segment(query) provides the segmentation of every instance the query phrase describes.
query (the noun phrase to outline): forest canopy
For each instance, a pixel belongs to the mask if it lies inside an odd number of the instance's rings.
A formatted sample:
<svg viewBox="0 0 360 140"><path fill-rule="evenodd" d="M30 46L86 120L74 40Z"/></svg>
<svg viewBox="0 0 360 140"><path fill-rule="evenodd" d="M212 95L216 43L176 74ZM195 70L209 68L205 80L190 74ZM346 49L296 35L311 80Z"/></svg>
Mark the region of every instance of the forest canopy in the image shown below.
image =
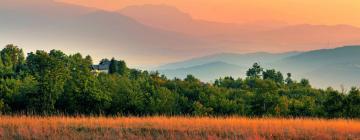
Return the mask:
<svg viewBox="0 0 360 140"><path fill-rule="evenodd" d="M265 117L313 117L336 118L360 118L360 90L355 87L348 91L338 91L331 88L323 89L313 88L307 78L299 81L293 80L290 73L285 74L273 69L264 69L256 62L246 73L246 77L242 78L225 77L217 79L214 83L208 83L202 82L194 76L190 75L183 79L169 79L157 72L150 72L127 68L125 61L104 59L102 63L109 63L109 68L107 73L95 71L91 56L83 56L79 53L68 55L58 50L30 52L25 58L23 50L13 45L8 45L0 51L0 113L5 114L58 115L56 114L73 115L134 115L138 116L155 115L225 116L234 115L240 116Z"/></svg>

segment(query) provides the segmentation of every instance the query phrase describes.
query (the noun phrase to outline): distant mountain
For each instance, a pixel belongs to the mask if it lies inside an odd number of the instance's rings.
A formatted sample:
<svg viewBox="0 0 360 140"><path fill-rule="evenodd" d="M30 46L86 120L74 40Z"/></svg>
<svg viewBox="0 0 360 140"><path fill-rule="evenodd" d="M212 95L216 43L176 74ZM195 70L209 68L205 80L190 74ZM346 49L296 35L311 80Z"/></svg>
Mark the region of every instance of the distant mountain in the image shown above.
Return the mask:
<svg viewBox="0 0 360 140"><path fill-rule="evenodd" d="M159 67L160 71L167 76L172 77L179 75L184 77L184 73L188 74L201 75L200 79L207 81L212 81L216 78L227 76L231 76L238 77L239 75L244 76L246 71L254 62L258 62L265 68L274 68L281 71L284 75L289 72L293 74L293 78L297 80L301 78L308 78L312 84L318 87L326 87L330 86L338 88L342 85L349 89L352 86L360 86L360 46L347 46L333 49L324 49L298 53L271 54L267 53L241 54L225 54L213 55L165 65ZM236 65L231 67L226 65L222 67L222 65L215 65L212 63L224 63L230 65ZM243 70L239 70L234 67L239 66ZM161 70L163 69L173 69L171 70ZM205 70L209 68L209 71Z"/></svg>
<svg viewBox="0 0 360 140"><path fill-rule="evenodd" d="M171 63L159 66L157 69L175 69L192 67L194 66L201 65L214 62L222 62L230 64L232 64L244 67L249 67L255 62L259 62L266 65L277 61L287 57L292 56L299 54L299 52L278 53L273 53L260 52L256 53L239 54L233 53L225 53L210 55L206 56L178 62Z"/></svg>
<svg viewBox="0 0 360 140"><path fill-rule="evenodd" d="M344 46L346 47L342 47L331 49L325 49L310 51L298 54L298 55L291 56L281 60L274 64L274 66L281 67L292 65L294 66L288 69L293 69L306 68L310 70L316 69L329 65L348 63L353 64L360 63L360 46Z"/></svg>
<svg viewBox="0 0 360 140"><path fill-rule="evenodd" d="M313 83L318 87L326 87L330 86L340 90L341 86L342 86L348 89L353 86L360 87L360 63L340 63L338 64L333 64L327 65L321 68L303 74L305 78L306 77L311 80L311 83Z"/></svg>
<svg viewBox="0 0 360 140"><path fill-rule="evenodd" d="M234 31L234 29L240 31L240 26L236 24L228 23L213 22L201 20L194 19L188 14L174 7L166 5L155 5L148 4L142 5L129 6L118 11L120 13L127 16L131 17L144 24L149 26L167 30L178 32L190 35L198 36L207 37L229 33Z"/></svg>
<svg viewBox="0 0 360 140"><path fill-rule="evenodd" d="M285 71L293 73L298 77L302 77L311 79L315 84L324 87L328 86L339 87L341 84L348 87L353 86L360 86L360 46L346 46L338 48L330 49L326 49L310 51L286 58L282 60L272 64L272 67L276 68L282 71Z"/></svg>
<svg viewBox="0 0 360 140"><path fill-rule="evenodd" d="M50 47L63 50L68 53L77 52L93 55L95 61L105 57L114 57L125 60L131 65L144 65L151 66L222 52L232 52L236 54L222 54L213 60L207 57L190 62L194 64L173 64L162 67L166 69L190 67L216 61L243 66L248 66L254 61L261 61L265 64L278 60L288 55L260 54L261 58L254 54L237 57L238 52L244 53L255 52L275 52L300 51L353 44L360 44L360 28L346 25L335 25L331 26L321 25L289 25L280 21L260 21L252 23L237 24L206 21L196 19L174 7L162 5L151 5L131 6L115 12L103 11L97 9L56 2L52 0L0 0L0 44L5 45L9 43L17 44L28 52L36 50L46 50Z"/></svg>
<svg viewBox="0 0 360 140"><path fill-rule="evenodd" d="M115 57L126 60L132 64L156 64L160 62L166 62L173 61L180 58L187 58L196 54L208 54L213 52L211 45L202 39L186 35L179 33L147 26L136 21L131 18L115 12L100 11L95 9L55 2L48 0L36 0L31 2L20 0L4 0L0 2L0 33L1 42L4 46L8 43L13 43L19 45L27 51L31 51L39 49L43 50L47 50L48 46L53 46L50 48L61 49L65 49L66 52L80 52L94 56L95 61L105 57ZM205 48L204 46L210 46Z"/></svg>
<svg viewBox="0 0 360 140"><path fill-rule="evenodd" d="M0 3L0 14L3 18L7 18L12 20L23 19L24 22L35 22L38 20L65 20L65 18L74 17L89 13L95 11L96 11L96 9L87 7L84 7L66 4L62 3L54 2L54 0L1 0ZM41 19L38 17L42 17ZM18 24L20 23L22 22L18 22ZM17 16L19 17L14 17ZM32 19L34 20L29 20Z"/></svg>
<svg viewBox="0 0 360 140"><path fill-rule="evenodd" d="M255 52L259 51L274 52L296 51L309 50L356 44L360 44L360 28L347 25L312 25L308 24L292 25L279 21L257 21L249 23L236 24L232 23L226 23L206 21L192 18L190 15L174 7L163 5L138 5L136 6L130 6L120 10L118 12L135 19L141 23L153 27L173 31L195 36L200 37L225 50L239 52Z"/></svg>
<svg viewBox="0 0 360 140"><path fill-rule="evenodd" d="M247 69L246 67L242 67L237 65L230 64L222 62L213 62L205 64L184 68L176 69L169 69L159 70L160 73L165 75L171 78L177 77L178 78L184 78L189 74L191 74L200 79L208 82L213 81L218 78L226 76L231 75L238 77L243 76Z"/></svg>

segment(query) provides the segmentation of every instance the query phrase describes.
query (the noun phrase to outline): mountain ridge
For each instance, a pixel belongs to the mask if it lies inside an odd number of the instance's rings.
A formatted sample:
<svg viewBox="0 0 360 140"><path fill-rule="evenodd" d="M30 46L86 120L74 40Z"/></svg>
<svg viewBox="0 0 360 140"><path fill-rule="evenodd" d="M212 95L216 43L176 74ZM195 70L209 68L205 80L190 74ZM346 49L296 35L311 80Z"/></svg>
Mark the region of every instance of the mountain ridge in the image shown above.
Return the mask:
<svg viewBox="0 0 360 140"><path fill-rule="evenodd" d="M154 27L200 37L229 51L242 52L254 52L258 51L275 52L299 51L326 48L331 48L335 46L340 46L352 44L360 44L360 28L353 26L344 24L334 25L293 24L290 24L279 21L260 21L248 23L224 23L207 21L195 19L177 8L166 5L137 5L118 10L119 12L135 19L141 23ZM171 12L165 9L177 9ZM156 9L155 13L150 9Z"/></svg>
<svg viewBox="0 0 360 140"><path fill-rule="evenodd" d="M216 61L221 62L225 62L231 64L233 64L242 65L241 62L234 62L242 58L252 58L252 62L246 61L246 63L242 66L248 66L252 64L254 62L261 60L270 59L265 61L267 62L270 61L274 61L283 57L299 54L300 52L293 51L295 52L275 53L262 52L246 53L242 53L244 54L238 53L219 53L200 57L194 58L188 60L175 62L158 66L157 69L171 69L184 68L192 66L204 64L210 62ZM195 61L195 63L191 64L187 64L187 62L192 62L190 61Z"/></svg>
<svg viewBox="0 0 360 140"><path fill-rule="evenodd" d="M360 86L360 54L360 45L352 45L350 46L346 46L329 49L324 49L302 52L298 52L290 55L284 56L279 59L265 63L262 61L253 61L252 63L257 62L266 69L271 68L284 72L283 74L292 73L294 79L301 80L298 78L306 78L313 82L315 86L322 88L332 86L330 87L340 88L342 84L348 88L352 86ZM220 62L228 64L235 65L231 59L225 59L230 61L224 61L224 59L220 59L215 55L210 55L211 59L206 59L210 61L195 65L190 61L197 61L197 58L175 63L170 63L173 65L163 65L163 68L174 66L174 64L183 64L181 65L189 64L188 66L184 66L181 68L173 67L169 73L169 69L159 69L160 72L164 72L165 75L169 77L174 77L175 72L178 76L180 72L182 76L189 74L199 75L198 71L194 74L194 67L200 69L205 69L203 65L207 66L207 68L213 71L209 71L203 70L200 76L200 79L206 81L212 81L216 79L211 75L215 75L219 77L230 76L237 77L239 76L244 77L247 69L251 67L251 65L241 66L243 68L242 72L236 73L232 73L231 67L223 68L220 66L208 67L214 65L207 65L216 62ZM233 56L235 60L242 57ZM221 69L221 71L217 71L212 69ZM251 63L252 59L248 57ZM234 75L226 75L230 73ZM266 53L258 53L261 54L268 54ZM207 77L203 75L210 75ZM242 53L237 55L243 55ZM200 57L205 59L206 57ZM238 61L244 61L243 59Z"/></svg>
<svg viewBox="0 0 360 140"><path fill-rule="evenodd" d="M227 62L215 61L217 62L213 62L200 65L193 66L185 68L173 69L169 69L157 70L162 74L163 74L167 76L172 75L171 78L185 78L189 73L186 72L191 71L191 74L200 79L209 82L209 81L213 81L217 78L223 77L229 75L233 75L242 76L246 69L247 68L243 67L237 65L226 63ZM213 73L210 76L209 73ZM219 74L219 71L223 71L221 72Z"/></svg>
<svg viewBox="0 0 360 140"><path fill-rule="evenodd" d="M46 50L45 46L50 45L59 50L61 46L77 46L65 49L70 52L75 51L92 55L97 62L102 58L110 56L127 60L130 64L137 65L143 64L146 65L173 61L180 58L187 58L198 53L206 54L212 52L211 48L205 48L202 46L212 46L201 39L175 32L150 27L138 22L132 18L115 12L106 11L74 5L50 1L43 2L41 1L35 3L25 2L19 0L13 1L6 0L0 2L0 7L4 4L12 4L15 6L8 8L0 8L0 18L5 19L0 21L1 31L7 34L0 34L0 37L8 39L9 42L23 45L28 52L36 49ZM69 9L76 9L73 14L65 14L59 17L57 13ZM37 11L41 11L40 16ZM19 6L23 8L14 8ZM7 42L0 42L1 43L9 43ZM35 6L37 10L33 9ZM15 4L20 3L20 5Z"/></svg>

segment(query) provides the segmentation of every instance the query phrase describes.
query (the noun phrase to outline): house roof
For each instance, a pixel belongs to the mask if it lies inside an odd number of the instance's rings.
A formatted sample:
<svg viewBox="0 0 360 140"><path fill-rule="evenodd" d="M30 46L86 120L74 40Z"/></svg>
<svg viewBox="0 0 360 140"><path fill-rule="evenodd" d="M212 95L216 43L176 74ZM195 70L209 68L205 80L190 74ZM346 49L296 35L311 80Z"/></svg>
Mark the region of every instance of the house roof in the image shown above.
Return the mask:
<svg viewBox="0 0 360 140"><path fill-rule="evenodd" d="M108 70L110 66L110 61L108 62L104 62L98 65L92 65L92 69L97 70Z"/></svg>

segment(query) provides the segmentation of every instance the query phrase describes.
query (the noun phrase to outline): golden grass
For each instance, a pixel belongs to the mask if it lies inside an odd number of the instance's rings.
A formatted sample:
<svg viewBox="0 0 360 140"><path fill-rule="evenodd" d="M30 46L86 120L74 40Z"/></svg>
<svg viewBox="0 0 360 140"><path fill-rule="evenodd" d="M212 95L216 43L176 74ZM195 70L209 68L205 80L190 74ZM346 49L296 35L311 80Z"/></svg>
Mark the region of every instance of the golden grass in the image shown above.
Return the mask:
<svg viewBox="0 0 360 140"><path fill-rule="evenodd" d="M360 139L360 120L352 120L338 119L334 120L314 119L287 119L265 118L258 119L254 118L229 117L225 118L197 117L116 117L112 118L100 117L35 117L19 116L15 117L7 116L0 116L0 139L93 139L184 139L314 139L318 140L327 139Z"/></svg>

